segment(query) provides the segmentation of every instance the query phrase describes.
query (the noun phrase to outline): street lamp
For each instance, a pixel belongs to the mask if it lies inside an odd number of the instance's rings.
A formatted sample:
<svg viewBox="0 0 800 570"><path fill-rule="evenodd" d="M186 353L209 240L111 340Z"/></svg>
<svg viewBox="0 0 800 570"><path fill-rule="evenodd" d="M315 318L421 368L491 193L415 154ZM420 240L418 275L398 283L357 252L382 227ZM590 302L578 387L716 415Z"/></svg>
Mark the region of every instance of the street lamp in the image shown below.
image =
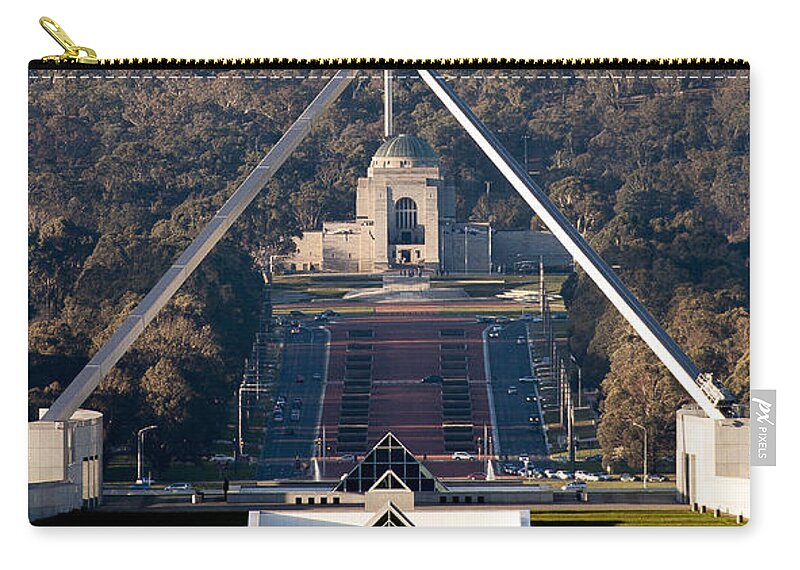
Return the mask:
<svg viewBox="0 0 800 570"><path fill-rule="evenodd" d="M648 474L647 469L647 429L643 426L637 423L632 421L632 425L643 430L644 434L643 460L643 488L647 489L647 478Z"/></svg>
<svg viewBox="0 0 800 570"><path fill-rule="evenodd" d="M581 394L582 390L582 384L581 380L582 374L581 367L578 363L573 354L570 354L570 358L577 369L577 377L578 387L577 391L578 399L578 408L582 407L582 398Z"/></svg>
<svg viewBox="0 0 800 570"><path fill-rule="evenodd" d="M526 174L529 174L528 151L528 141L531 137L530 135L526 134L522 136L524 143L524 162L525 170Z"/></svg>
<svg viewBox="0 0 800 570"><path fill-rule="evenodd" d="M158 427L155 425L151 425L138 430L137 436L137 484L142 484L142 457L144 441L144 434L147 432Z"/></svg>

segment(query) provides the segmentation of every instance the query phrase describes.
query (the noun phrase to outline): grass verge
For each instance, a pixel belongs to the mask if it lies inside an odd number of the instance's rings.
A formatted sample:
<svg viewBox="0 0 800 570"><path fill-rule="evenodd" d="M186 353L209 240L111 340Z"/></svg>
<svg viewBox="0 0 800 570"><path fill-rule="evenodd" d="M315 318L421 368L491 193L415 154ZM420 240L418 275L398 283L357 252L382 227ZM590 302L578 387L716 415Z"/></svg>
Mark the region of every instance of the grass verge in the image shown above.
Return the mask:
<svg viewBox="0 0 800 570"><path fill-rule="evenodd" d="M643 509L627 510L555 510L531 511L530 521L532 526L742 526L734 517L724 516L716 518L710 513L703 513L693 512L685 508L675 509L657 509L649 510Z"/></svg>

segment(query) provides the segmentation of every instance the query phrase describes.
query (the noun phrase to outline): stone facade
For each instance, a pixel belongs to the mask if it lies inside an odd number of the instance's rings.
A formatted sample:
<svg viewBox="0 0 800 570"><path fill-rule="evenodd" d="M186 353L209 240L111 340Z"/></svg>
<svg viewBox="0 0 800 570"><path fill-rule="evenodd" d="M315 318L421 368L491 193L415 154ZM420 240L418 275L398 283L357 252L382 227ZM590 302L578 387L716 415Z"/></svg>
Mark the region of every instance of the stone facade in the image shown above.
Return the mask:
<svg viewBox="0 0 800 570"><path fill-rule="evenodd" d="M102 414L97 411L78 409L68 421L36 421L28 423L28 474L29 520L33 521L77 509L98 506L102 500L103 430ZM47 409L40 409L41 418Z"/></svg>
<svg viewBox="0 0 800 570"><path fill-rule="evenodd" d="M385 141L372 159L366 177L359 178L356 191L356 220L346 222L324 222L322 231L308 231L295 240L296 252L286 260L283 268L294 271L317 271L378 273L406 266L421 266L431 271L461 273L487 273L502 268L513 269L514 264L522 260L538 260L538 255L545 255L547 265L570 265L571 258L550 233L542 232L498 232L485 224L456 222L455 189L444 181L440 174L438 158L426 142L416 137L401 135ZM493 242L497 242L499 249L493 249ZM526 252L524 258L518 250Z"/></svg>

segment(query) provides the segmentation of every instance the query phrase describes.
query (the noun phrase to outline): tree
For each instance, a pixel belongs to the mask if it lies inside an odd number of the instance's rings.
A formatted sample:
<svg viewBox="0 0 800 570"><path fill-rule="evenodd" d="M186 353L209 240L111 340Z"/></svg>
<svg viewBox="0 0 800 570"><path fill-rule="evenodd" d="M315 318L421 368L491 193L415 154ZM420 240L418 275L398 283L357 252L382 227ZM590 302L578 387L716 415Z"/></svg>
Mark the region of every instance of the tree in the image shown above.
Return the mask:
<svg viewBox="0 0 800 570"><path fill-rule="evenodd" d="M601 406L602 415L598 428L598 438L606 461L616 458L622 458L635 469L641 467L643 441L642 432L631 423L636 422L648 430L648 462L651 467L654 459L674 456L675 442L675 413L688 399L687 395L641 340L637 338L627 338L611 356L610 371L602 382L603 400Z"/></svg>

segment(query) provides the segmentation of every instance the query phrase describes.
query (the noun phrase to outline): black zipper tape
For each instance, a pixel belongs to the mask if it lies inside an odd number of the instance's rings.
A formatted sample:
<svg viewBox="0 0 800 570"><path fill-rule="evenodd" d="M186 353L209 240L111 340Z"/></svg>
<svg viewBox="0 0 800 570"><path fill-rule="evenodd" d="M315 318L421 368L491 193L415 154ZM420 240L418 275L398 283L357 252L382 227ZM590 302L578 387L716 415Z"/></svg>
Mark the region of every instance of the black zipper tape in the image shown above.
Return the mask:
<svg viewBox="0 0 800 570"><path fill-rule="evenodd" d="M707 69L724 70L750 70L749 62L742 59L702 58L648 59L608 58L576 59L511 59L505 58L421 59L349 58L315 59L264 58L217 59L132 58L119 59L101 59L97 64L81 64L72 62L33 60L29 63L29 70L51 69L76 70L107 69L187 69L206 70L251 69L414 69L433 68L441 70L454 69L521 69L566 70L699 70Z"/></svg>

